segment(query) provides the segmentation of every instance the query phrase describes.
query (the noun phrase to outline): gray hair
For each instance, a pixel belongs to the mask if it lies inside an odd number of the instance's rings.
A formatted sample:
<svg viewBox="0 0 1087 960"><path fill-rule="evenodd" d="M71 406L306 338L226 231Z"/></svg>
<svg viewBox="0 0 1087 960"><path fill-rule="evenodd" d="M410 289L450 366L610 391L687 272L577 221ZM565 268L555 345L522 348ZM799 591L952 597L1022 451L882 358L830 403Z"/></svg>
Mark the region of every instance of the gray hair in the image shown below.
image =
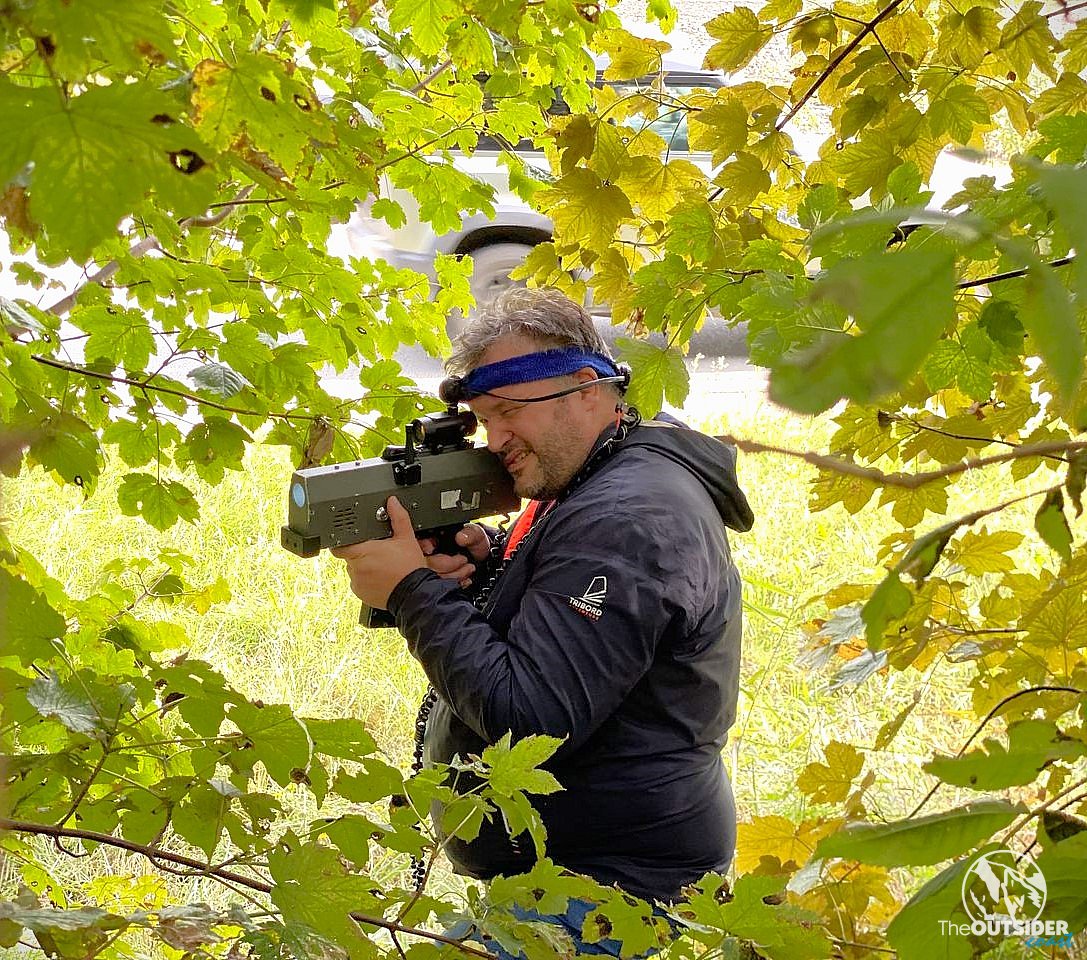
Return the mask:
<svg viewBox="0 0 1087 960"><path fill-rule="evenodd" d="M559 291L551 288L532 289L517 287L505 291L492 302L486 305L453 342L453 352L445 364L448 373L462 376L479 366L483 356L496 341L507 335L523 335L539 343L542 349L577 347L611 357L611 353L595 327L592 318L584 308Z"/></svg>

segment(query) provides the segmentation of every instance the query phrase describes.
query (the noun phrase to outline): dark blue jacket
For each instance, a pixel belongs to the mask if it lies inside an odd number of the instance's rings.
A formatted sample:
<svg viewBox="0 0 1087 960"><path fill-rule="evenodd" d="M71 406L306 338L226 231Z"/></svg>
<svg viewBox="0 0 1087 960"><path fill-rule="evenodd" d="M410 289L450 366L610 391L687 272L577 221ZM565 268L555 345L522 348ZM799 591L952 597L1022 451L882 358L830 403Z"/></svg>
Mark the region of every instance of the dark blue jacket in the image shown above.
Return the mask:
<svg viewBox="0 0 1087 960"><path fill-rule="evenodd" d="M477 754L511 730L514 738L543 733L568 739L547 765L566 790L533 800L548 830L547 854L558 863L646 898L670 899L705 872L726 867L734 850L735 812L720 753L735 715L740 659L741 589L724 528L750 529L752 514L735 478L735 451L695 430L644 422L585 481L556 503L527 536L480 614L456 584L420 569L396 586L388 608L441 698L430 716L425 743L429 762ZM532 842L510 843L498 817L470 844L452 840L446 849L459 872L483 878L529 870L533 861Z"/></svg>

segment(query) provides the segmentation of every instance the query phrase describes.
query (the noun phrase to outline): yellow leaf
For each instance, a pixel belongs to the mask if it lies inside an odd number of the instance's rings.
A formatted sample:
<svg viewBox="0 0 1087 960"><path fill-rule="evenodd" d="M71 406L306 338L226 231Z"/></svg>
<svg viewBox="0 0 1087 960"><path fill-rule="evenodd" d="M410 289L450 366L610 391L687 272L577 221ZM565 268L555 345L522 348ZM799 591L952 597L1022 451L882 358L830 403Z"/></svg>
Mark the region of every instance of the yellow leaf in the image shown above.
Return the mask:
<svg viewBox="0 0 1087 960"><path fill-rule="evenodd" d="M854 196L859 196L869 189L876 188L882 191L885 187L888 175L901 163L898 147L892 138L875 131L862 141L847 144L832 162L833 167L841 178L844 186Z"/></svg>
<svg viewBox="0 0 1087 960"><path fill-rule="evenodd" d="M845 800L850 791L853 781L863 768L864 758L853 746L835 741L831 741L824 750L826 763L814 762L807 765L796 780L798 788L818 803L836 803Z"/></svg>
<svg viewBox="0 0 1087 960"><path fill-rule="evenodd" d="M947 481L928 483L918 488L909 488L893 486L884 487L879 502L881 506L893 503L892 514L895 520L906 527L913 527L920 523L928 511L943 515L948 508Z"/></svg>
<svg viewBox="0 0 1087 960"><path fill-rule="evenodd" d="M905 10L899 7L899 12L880 24L879 35L885 46L894 53L900 51L908 54L916 61L921 61L927 56L931 48L933 32L931 25L921 16L913 10Z"/></svg>
<svg viewBox="0 0 1087 960"><path fill-rule="evenodd" d="M620 186L650 220L661 220L671 211L687 190L694 189L704 194L706 187L704 174L693 163L683 160L673 160L663 164L658 158L641 156L635 158L619 181Z"/></svg>
<svg viewBox="0 0 1087 960"><path fill-rule="evenodd" d="M580 243L592 251L600 253L608 247L620 224L633 216L631 205L625 193L617 186L603 183L593 171L580 168L565 174L552 188L538 194L539 200L556 225L556 239L563 244Z"/></svg>
<svg viewBox="0 0 1087 960"><path fill-rule="evenodd" d="M755 817L751 822L738 824L735 863L738 873L748 873L758 867L763 856L776 857L783 866L791 863L798 866L807 861L814 847L803 842L797 835L797 826L783 817L773 816Z"/></svg>
<svg viewBox="0 0 1087 960"><path fill-rule="evenodd" d="M1027 630L1027 637L1031 642L1040 646L1053 649L1058 655L1066 648L1075 649L1087 646L1087 603L1081 590L1064 587L1050 592L1043 599L1022 621Z"/></svg>
<svg viewBox="0 0 1087 960"><path fill-rule="evenodd" d="M720 69L729 72L736 71L749 63L773 35L773 31L761 23L753 11L746 7L738 7L707 22L704 29L718 42L707 51L703 66L708 69Z"/></svg>
<svg viewBox="0 0 1087 960"><path fill-rule="evenodd" d="M712 152L714 165L719 164L746 145L748 134L748 109L738 98L726 95L709 102L700 110L691 114L688 127L691 150Z"/></svg>
<svg viewBox="0 0 1087 960"><path fill-rule="evenodd" d="M953 546L953 556L969 574L978 575L1010 571L1015 569L1016 563L1008 554L1022 543L1024 535L1011 531L998 531L991 534L984 528L977 532L967 531Z"/></svg>
<svg viewBox="0 0 1087 960"><path fill-rule="evenodd" d="M1061 39L1067 52L1062 65L1065 72L1079 73L1087 68L1087 18L1078 22L1074 28Z"/></svg>
<svg viewBox="0 0 1087 960"><path fill-rule="evenodd" d="M1053 80L1056 76L1053 50L1057 48L1058 44L1049 27L1046 19L1040 15L1042 4L1036 0L1028 0L1018 8L1015 15L1003 25L998 49L1021 79L1025 82L1033 65Z"/></svg>
<svg viewBox="0 0 1087 960"><path fill-rule="evenodd" d="M1070 116L1087 111L1087 82L1081 76L1071 73L1064 73L1055 85L1043 91L1034 103L1033 108L1036 113L1043 117L1059 114Z"/></svg>
<svg viewBox="0 0 1087 960"><path fill-rule="evenodd" d="M996 48L1000 40L999 18L996 11L975 5L964 13L952 10L940 22L937 49L940 58L970 69L978 66L991 50Z"/></svg>
<svg viewBox="0 0 1087 960"><path fill-rule="evenodd" d="M595 127L595 142L587 164L603 181L610 182L617 180L631 164L631 159L623 139L618 129L612 124L601 120Z"/></svg>
<svg viewBox="0 0 1087 960"><path fill-rule="evenodd" d="M736 155L736 159L724 167L713 182L724 188L723 202L728 205L744 206L752 202L771 185L771 177L757 157L749 153L741 152Z"/></svg>
<svg viewBox="0 0 1087 960"><path fill-rule="evenodd" d="M662 41L636 37L622 28L615 28L605 32L599 41L601 50L609 55L609 62L603 77L608 80L636 79L649 74L658 73L662 68L662 55L671 49L671 45Z"/></svg>

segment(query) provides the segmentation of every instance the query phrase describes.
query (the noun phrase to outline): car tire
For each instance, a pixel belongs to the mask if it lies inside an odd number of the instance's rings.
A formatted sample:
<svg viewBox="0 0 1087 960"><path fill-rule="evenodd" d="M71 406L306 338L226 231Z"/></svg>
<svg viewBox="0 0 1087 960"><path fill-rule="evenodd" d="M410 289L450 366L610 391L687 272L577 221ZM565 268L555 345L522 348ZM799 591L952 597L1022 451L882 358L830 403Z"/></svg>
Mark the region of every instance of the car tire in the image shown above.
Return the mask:
<svg viewBox="0 0 1087 960"><path fill-rule="evenodd" d="M517 243L496 243L478 248L470 253L473 264L470 287L478 309L486 305L507 289L525 284L510 279L509 273L520 266L533 249L533 245ZM449 316L447 331L451 339L459 335L466 327L469 318L458 311Z"/></svg>

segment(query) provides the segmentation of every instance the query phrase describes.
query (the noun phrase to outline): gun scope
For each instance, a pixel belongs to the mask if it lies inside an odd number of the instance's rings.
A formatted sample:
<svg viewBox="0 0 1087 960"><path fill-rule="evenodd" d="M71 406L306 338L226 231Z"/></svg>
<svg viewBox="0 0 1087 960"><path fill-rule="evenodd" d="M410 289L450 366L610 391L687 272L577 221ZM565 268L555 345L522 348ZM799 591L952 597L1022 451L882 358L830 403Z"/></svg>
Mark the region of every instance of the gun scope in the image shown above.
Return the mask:
<svg viewBox="0 0 1087 960"><path fill-rule="evenodd" d="M445 448L466 446L466 439L475 432L478 422L475 414L469 411L460 411L452 407L443 413L434 414L414 420L408 427L412 441L419 447L432 452L438 452Z"/></svg>

